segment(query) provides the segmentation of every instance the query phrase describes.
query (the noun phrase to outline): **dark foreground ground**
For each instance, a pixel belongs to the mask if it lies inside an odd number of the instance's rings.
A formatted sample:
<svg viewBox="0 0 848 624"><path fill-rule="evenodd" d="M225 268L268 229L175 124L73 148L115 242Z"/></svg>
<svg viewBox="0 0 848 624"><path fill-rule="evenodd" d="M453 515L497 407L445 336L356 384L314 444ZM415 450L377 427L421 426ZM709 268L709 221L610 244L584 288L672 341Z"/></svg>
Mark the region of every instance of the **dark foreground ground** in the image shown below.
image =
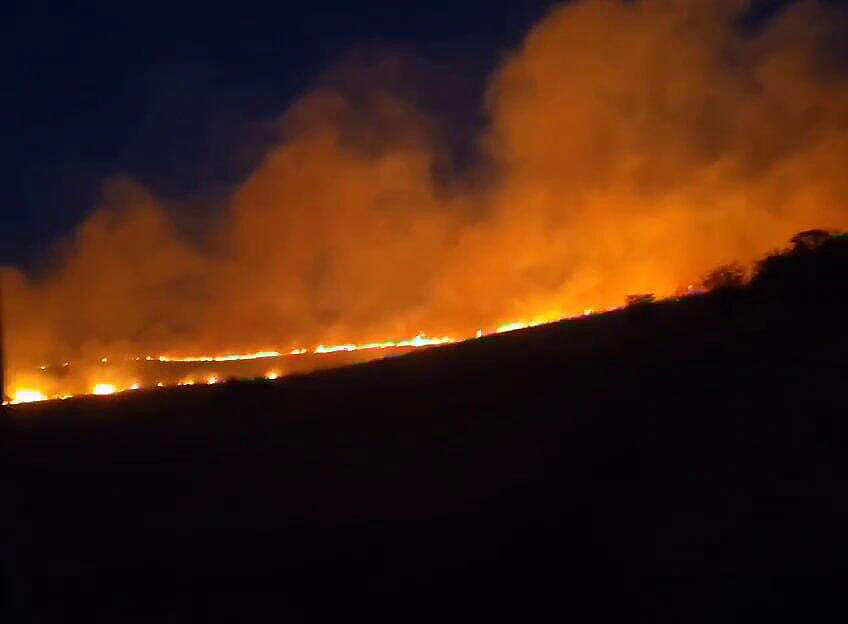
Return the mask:
<svg viewBox="0 0 848 624"><path fill-rule="evenodd" d="M635 308L303 377L19 407L10 413L5 434L4 607L9 622L92 622L318 621L329 617L369 621L539 620L705 622L844 619L842 580L848 555L845 305L838 298L753 296L732 293Z"/></svg>

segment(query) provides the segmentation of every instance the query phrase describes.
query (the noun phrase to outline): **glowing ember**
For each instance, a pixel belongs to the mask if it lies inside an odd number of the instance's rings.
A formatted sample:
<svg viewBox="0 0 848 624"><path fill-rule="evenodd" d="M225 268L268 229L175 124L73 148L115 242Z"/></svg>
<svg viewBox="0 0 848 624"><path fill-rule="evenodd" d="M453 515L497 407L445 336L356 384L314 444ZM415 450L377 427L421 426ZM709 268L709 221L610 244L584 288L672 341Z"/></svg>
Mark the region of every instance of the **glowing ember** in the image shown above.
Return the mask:
<svg viewBox="0 0 848 624"><path fill-rule="evenodd" d="M214 384L218 383L218 378L215 376L210 376L207 380L207 384L211 385Z"/></svg>
<svg viewBox="0 0 848 624"><path fill-rule="evenodd" d="M101 383L95 385L92 390L92 394L97 395L108 395L112 394L116 392L116 387L112 384L105 383Z"/></svg>
<svg viewBox="0 0 848 624"><path fill-rule="evenodd" d="M106 363L108 363L108 358L106 357L102 357L100 361L105 364Z"/></svg>
<svg viewBox="0 0 848 624"><path fill-rule="evenodd" d="M134 383L130 386L130 390L136 390L140 388L140 384L138 383Z"/></svg>
<svg viewBox="0 0 848 624"><path fill-rule="evenodd" d="M268 371L270 372L266 373L265 378L271 380L277 379L280 375L278 371Z"/></svg>

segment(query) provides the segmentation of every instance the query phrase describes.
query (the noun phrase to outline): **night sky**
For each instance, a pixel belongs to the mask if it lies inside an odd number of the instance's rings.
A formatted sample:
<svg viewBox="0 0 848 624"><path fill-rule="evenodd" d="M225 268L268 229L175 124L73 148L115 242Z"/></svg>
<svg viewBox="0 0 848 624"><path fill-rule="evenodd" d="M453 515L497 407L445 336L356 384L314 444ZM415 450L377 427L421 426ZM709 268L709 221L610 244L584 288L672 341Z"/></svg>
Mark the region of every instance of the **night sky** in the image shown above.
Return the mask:
<svg viewBox="0 0 848 624"><path fill-rule="evenodd" d="M467 0L408 3L376 1L349 3L316 0L304 3L145 3L134 6L111 2L14 2L2 40L4 65L2 171L0 262L34 268L44 263L55 240L68 233L92 210L104 178L125 173L167 199L197 199L200 220L214 202L202 201L241 180L252 169L273 140L266 125L335 64L353 55L365 61L391 54L403 59L416 74L400 87L420 106L445 122L460 165L476 129L483 123L481 102L488 74L553 3L547 0L502 1ZM757 1L742 27L754 29L786 0Z"/></svg>
<svg viewBox="0 0 848 624"><path fill-rule="evenodd" d="M0 201L4 226L0 240L0 262L35 267L44 262L55 239L69 233L94 206L102 180L111 175L126 173L164 197L181 199L210 195L240 180L254 166L271 139L262 124L278 117L293 98L307 90L330 66L353 54L366 59L389 53L403 57L421 73L408 83L419 105L438 115L456 130L457 150L481 121L480 104L486 77L501 57L553 3L541 0L518 2L473 1L410 3L386 2L338 3L319 0L306 3L260 2L186 4L178 2L160 4L17 2L3 38L4 78L2 117L6 119L2 155L4 179Z"/></svg>

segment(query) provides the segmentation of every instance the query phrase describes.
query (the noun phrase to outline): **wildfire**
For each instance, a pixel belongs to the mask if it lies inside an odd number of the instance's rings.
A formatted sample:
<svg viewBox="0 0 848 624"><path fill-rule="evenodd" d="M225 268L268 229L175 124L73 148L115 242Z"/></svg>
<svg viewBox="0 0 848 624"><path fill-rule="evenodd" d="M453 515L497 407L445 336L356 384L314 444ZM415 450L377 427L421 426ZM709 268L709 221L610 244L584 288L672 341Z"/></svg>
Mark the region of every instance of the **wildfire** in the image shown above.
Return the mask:
<svg viewBox="0 0 848 624"><path fill-rule="evenodd" d="M243 360L250 360L279 357L282 353L275 351L265 351L255 353L212 356L196 356L180 357L164 356L160 355L157 359L161 362L225 362ZM146 360L151 360L155 358L147 356Z"/></svg>
<svg viewBox="0 0 848 624"><path fill-rule="evenodd" d="M449 337L431 337L422 332L413 338L396 342L392 341L358 344L350 343L327 346L320 344L313 349L310 353L319 354L325 354L345 351L347 352L379 349L432 346L456 342L456 339ZM262 351L254 353L240 354L188 356L169 356L161 355L157 357L148 356L144 359L165 362L201 363L206 362L226 362L280 357L284 355L302 355L310 352L307 348L295 348L286 353L275 351Z"/></svg>
<svg viewBox="0 0 848 624"><path fill-rule="evenodd" d="M199 363L228 362L304 355L310 353L319 355L332 353L399 348L418 348L448 344L457 342L456 338L446 336L438 337L429 336L421 331L414 338L398 341L372 342L363 344L347 343L332 345L319 345L310 350L302 347L296 347L287 352L271 351L260 351L256 353L191 356L134 356L127 359L179 363ZM549 313L526 321L517 321L505 324L496 328L494 333L503 333L540 325L563 319L563 314ZM15 404L47 400L49 398L42 391L30 388L16 390L10 403ZM120 392L139 389L141 386L137 381L122 389L111 383L97 383L91 388L90 395L108 395ZM264 374L266 379L271 380L279 378L282 374L279 370L273 369ZM186 377L177 382L178 386L195 385L195 377ZM212 374L205 379L205 383L210 385L219 383L219 376ZM471 338L480 338L487 334L479 328ZM74 396L70 394L57 394L52 398L65 399ZM582 315L589 315L594 313L593 309L585 308ZM159 380L155 385L156 388L164 388L166 384ZM109 363L109 358L104 356L99 361L104 364ZM69 366L70 362L65 361L62 366ZM43 372L47 366L43 365L39 367Z"/></svg>
<svg viewBox="0 0 848 624"><path fill-rule="evenodd" d="M522 322L514 322L506 324L500 326L496 329L496 333L503 333L517 330L526 328L532 325Z"/></svg>
<svg viewBox="0 0 848 624"><path fill-rule="evenodd" d="M11 403L14 404L41 401L48 399L41 391L29 389L22 389L15 392L14 397Z"/></svg>
<svg viewBox="0 0 848 624"><path fill-rule="evenodd" d="M495 331L495 333L504 333L537 326L552 322L561 319L555 318L551 319L547 318L542 319L537 319L529 321L523 321L513 322L499 326Z"/></svg>

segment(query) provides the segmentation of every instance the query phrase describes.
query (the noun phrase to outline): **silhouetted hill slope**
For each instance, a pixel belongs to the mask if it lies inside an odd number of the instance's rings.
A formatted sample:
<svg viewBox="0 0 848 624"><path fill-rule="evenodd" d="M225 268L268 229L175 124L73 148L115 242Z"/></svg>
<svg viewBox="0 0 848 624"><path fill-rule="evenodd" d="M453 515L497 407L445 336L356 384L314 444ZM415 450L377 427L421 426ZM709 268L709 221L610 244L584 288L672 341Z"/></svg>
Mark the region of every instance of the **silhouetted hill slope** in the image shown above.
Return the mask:
<svg viewBox="0 0 848 624"><path fill-rule="evenodd" d="M271 382L236 383L18 407L7 420L6 451L12 513L7 515L9 612L13 621L120 622L318 620L329 615L374 619L535 619L544 613L584 621L616 616L648 621L762 621L779 617L819 621L842 602L837 576L848 561L845 414L846 366L844 240L830 237L803 250L799 245L761 266L751 286L622 310L340 369Z"/></svg>

